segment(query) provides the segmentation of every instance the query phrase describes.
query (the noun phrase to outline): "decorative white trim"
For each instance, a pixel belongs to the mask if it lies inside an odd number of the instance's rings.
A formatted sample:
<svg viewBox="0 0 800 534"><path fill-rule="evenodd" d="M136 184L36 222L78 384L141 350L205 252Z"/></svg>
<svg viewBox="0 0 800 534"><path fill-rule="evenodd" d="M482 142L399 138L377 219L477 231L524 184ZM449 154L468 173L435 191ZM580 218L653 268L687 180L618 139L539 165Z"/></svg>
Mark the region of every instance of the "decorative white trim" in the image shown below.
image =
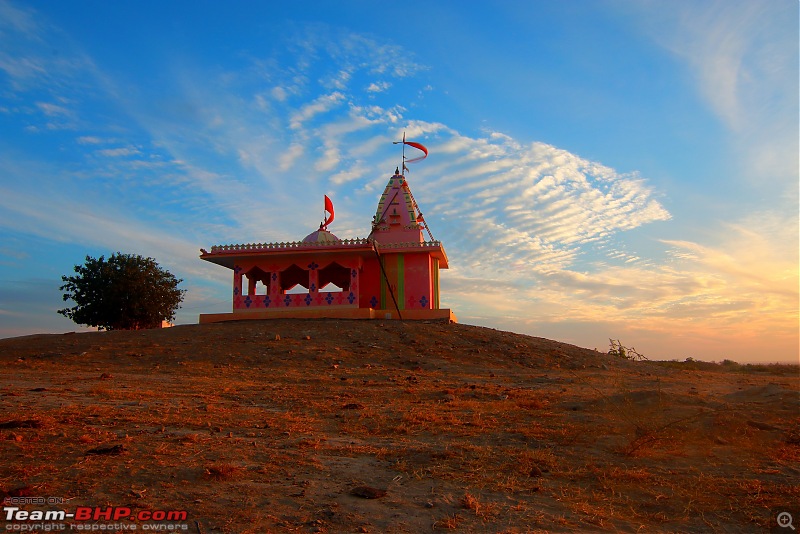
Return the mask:
<svg viewBox="0 0 800 534"><path fill-rule="evenodd" d="M302 241L288 242L216 245L212 246L210 251L201 250L204 255L212 255L245 252L253 252L323 248L354 248L373 245L373 240L365 238L356 238L322 242L308 242ZM434 248L443 246L439 240L434 241L375 244L380 249Z"/></svg>

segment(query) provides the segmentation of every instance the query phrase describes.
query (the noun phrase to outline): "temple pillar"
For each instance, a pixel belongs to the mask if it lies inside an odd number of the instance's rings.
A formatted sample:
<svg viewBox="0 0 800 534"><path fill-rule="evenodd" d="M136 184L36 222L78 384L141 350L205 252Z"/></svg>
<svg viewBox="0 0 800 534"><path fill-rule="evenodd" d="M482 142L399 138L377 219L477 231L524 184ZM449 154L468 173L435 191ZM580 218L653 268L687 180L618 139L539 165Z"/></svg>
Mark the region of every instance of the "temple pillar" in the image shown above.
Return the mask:
<svg viewBox="0 0 800 534"><path fill-rule="evenodd" d="M309 294L316 295L319 291L319 272L316 267L309 270L309 274L308 285ZM310 265L316 265L314 262Z"/></svg>
<svg viewBox="0 0 800 534"><path fill-rule="evenodd" d="M233 294L236 296L242 295L243 280L243 276L242 268L237 265L233 271Z"/></svg>
<svg viewBox="0 0 800 534"><path fill-rule="evenodd" d="M256 293L256 288L257 280L253 277L248 276L248 291L247 295L254 296Z"/></svg>

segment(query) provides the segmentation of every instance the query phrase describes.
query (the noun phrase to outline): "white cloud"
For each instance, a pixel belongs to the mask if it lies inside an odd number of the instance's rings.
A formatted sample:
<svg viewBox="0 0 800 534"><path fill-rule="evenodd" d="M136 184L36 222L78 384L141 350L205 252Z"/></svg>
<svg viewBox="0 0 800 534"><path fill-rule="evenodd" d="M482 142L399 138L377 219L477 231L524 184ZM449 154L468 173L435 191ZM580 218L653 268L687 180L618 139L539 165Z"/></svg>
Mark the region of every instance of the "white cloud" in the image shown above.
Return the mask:
<svg viewBox="0 0 800 534"><path fill-rule="evenodd" d="M52 117L71 117L74 115L72 111L62 106L55 104L43 102L37 102L36 105L45 115Z"/></svg>
<svg viewBox="0 0 800 534"><path fill-rule="evenodd" d="M273 98L280 102L285 102L288 97L288 91L284 88L279 86L275 87L271 90L271 94Z"/></svg>
<svg viewBox="0 0 800 534"><path fill-rule="evenodd" d="M716 0L707 2L660 3L638 4L651 19L650 30L655 40L685 62L695 77L699 93L722 122L729 128L738 152L743 161L743 175L759 186L765 179L781 181L780 185L796 195L798 178L799 144L797 124L798 108L798 2L764 1Z"/></svg>
<svg viewBox="0 0 800 534"><path fill-rule="evenodd" d="M294 164L297 159L304 155L305 149L301 143L293 143L288 149L288 150L281 155L279 159L279 170L284 171L289 170Z"/></svg>
<svg viewBox="0 0 800 534"><path fill-rule="evenodd" d="M139 149L132 147L119 147L121 148L105 149L97 150L96 154L106 157L123 157L141 154L141 152Z"/></svg>
<svg viewBox="0 0 800 534"><path fill-rule="evenodd" d="M290 120L290 128L297 130L307 121L317 115L327 112L336 107L345 99L344 94L340 92L336 92L329 94L320 96L314 101L301 107L298 111L293 114Z"/></svg>
<svg viewBox="0 0 800 534"><path fill-rule="evenodd" d="M15 32L35 38L37 38L38 29L38 25L32 13L16 7L7 1L0 1L0 29L10 29Z"/></svg>
<svg viewBox="0 0 800 534"><path fill-rule="evenodd" d="M504 269L503 265L526 265L528 270L546 272L566 268L578 257L582 246L595 242L602 242L621 232L631 230L652 222L668 220L671 216L653 196L653 192L639 176L616 173L611 169L542 143L524 146L506 136L493 134L486 138L471 138L437 127L441 145L431 144L432 154L446 154L441 177L424 180L421 195L427 203L436 202L438 211L449 220L480 234L478 241L490 241L492 245L480 249L480 253L499 255L503 260L496 269L495 276Z"/></svg>
<svg viewBox="0 0 800 534"><path fill-rule="evenodd" d="M362 162L350 168L343 170L335 174L330 177L330 182L335 185L339 186L350 182L368 177L371 170L363 165Z"/></svg>
<svg viewBox="0 0 800 534"><path fill-rule="evenodd" d="M378 93L383 92L387 90L391 87L391 83L383 81L381 82L374 82L369 85L366 90L369 93Z"/></svg>
<svg viewBox="0 0 800 534"><path fill-rule="evenodd" d="M107 142L100 138L93 136L80 136L77 140L78 143L84 145L92 145L103 144Z"/></svg>
<svg viewBox="0 0 800 534"><path fill-rule="evenodd" d="M341 91L346 90L350 81L352 77L352 73L347 70L341 70L334 76L329 80L322 82L323 86Z"/></svg>

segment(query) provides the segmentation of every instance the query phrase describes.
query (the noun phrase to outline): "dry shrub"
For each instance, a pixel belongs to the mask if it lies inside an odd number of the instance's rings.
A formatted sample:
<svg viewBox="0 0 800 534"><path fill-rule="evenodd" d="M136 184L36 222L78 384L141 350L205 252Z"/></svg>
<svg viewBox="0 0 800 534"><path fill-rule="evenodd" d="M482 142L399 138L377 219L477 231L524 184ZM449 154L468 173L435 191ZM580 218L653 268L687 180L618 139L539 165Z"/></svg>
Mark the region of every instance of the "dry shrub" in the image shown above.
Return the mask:
<svg viewBox="0 0 800 534"><path fill-rule="evenodd" d="M548 407L549 403L546 399L538 398L528 398L524 399L519 399L515 400L516 405L522 409L529 410L534 410L543 409Z"/></svg>
<svg viewBox="0 0 800 534"><path fill-rule="evenodd" d="M469 493L465 493L460 502L462 507L469 510L474 511L478 516L480 509L481 505L477 498Z"/></svg>
<svg viewBox="0 0 800 534"><path fill-rule="evenodd" d="M185 445L189 445L200 441L200 435L196 433L189 433L191 434L186 434L179 438L179 442Z"/></svg>
<svg viewBox="0 0 800 534"><path fill-rule="evenodd" d="M509 460L504 466L506 470L530 476L540 476L544 473L548 473L549 471L557 466L557 459L552 449L548 448L533 449L525 448L526 449L509 450L507 456Z"/></svg>
<svg viewBox="0 0 800 534"><path fill-rule="evenodd" d="M433 527L434 529L453 530L457 529L459 525L463 520L461 516L457 514L453 514L445 516L445 517L434 522Z"/></svg>
<svg viewBox="0 0 800 534"><path fill-rule="evenodd" d="M219 463L206 467L206 475L211 478L217 480L229 480L235 478L240 471L240 468L230 463Z"/></svg>

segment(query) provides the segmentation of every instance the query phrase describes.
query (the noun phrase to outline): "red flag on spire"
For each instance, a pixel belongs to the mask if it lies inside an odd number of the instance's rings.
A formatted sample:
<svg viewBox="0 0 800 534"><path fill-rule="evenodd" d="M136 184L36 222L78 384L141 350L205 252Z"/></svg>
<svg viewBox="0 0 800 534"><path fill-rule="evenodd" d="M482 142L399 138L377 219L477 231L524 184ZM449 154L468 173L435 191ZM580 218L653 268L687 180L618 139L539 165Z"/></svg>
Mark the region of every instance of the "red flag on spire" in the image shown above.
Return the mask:
<svg viewBox="0 0 800 534"><path fill-rule="evenodd" d="M415 158L410 159L406 159L404 152L403 155L403 169L408 170L405 163L412 163L420 161L424 159L428 156L428 149L423 145L419 143L406 141L405 131L403 135L403 140L399 142L393 142L393 144L401 144L410 146L419 150L423 152L423 155Z"/></svg>
<svg viewBox="0 0 800 534"><path fill-rule="evenodd" d="M420 143L404 141L402 142L406 145L411 146L420 150L425 154L416 158L406 160L406 163L411 163L423 160L428 156L428 149Z"/></svg>
<svg viewBox="0 0 800 534"><path fill-rule="evenodd" d="M326 194L324 197L324 211L329 213L330 215L326 217L324 221L322 226L326 229L329 224L334 220L334 209L333 204L330 198Z"/></svg>

